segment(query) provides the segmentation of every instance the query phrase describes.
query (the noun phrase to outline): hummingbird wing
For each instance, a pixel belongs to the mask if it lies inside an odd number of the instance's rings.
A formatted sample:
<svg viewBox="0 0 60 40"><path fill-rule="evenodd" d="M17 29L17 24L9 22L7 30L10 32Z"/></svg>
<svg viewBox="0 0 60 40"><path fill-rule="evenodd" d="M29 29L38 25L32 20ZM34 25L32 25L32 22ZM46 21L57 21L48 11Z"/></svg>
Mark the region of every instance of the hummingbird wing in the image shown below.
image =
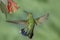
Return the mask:
<svg viewBox="0 0 60 40"><path fill-rule="evenodd" d="M40 24L47 20L49 15L49 13L47 13L47 14L40 17L35 20L37 25L38 24L40 23Z"/></svg>
<svg viewBox="0 0 60 40"><path fill-rule="evenodd" d="M27 20L20 20L16 21L6 21L8 22L16 24L27 24Z"/></svg>
<svg viewBox="0 0 60 40"><path fill-rule="evenodd" d="M7 11L7 0L0 0L0 8L2 12L3 13L4 13L7 18L8 9Z"/></svg>

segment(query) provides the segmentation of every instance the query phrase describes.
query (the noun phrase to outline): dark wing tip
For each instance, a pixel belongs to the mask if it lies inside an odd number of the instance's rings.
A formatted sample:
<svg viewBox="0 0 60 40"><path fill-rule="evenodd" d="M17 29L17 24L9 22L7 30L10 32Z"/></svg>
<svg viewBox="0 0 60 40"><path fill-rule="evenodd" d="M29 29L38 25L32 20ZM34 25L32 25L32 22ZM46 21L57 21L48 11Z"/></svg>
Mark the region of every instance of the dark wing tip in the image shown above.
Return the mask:
<svg viewBox="0 0 60 40"><path fill-rule="evenodd" d="M44 19L48 19L49 15L49 13L47 13L41 17L44 17Z"/></svg>
<svg viewBox="0 0 60 40"><path fill-rule="evenodd" d="M48 18L49 14L49 13L46 14Z"/></svg>
<svg viewBox="0 0 60 40"><path fill-rule="evenodd" d="M48 20L49 14L49 13L48 13L45 15Z"/></svg>
<svg viewBox="0 0 60 40"><path fill-rule="evenodd" d="M19 23L15 21L9 21L7 20L6 22L17 24Z"/></svg>

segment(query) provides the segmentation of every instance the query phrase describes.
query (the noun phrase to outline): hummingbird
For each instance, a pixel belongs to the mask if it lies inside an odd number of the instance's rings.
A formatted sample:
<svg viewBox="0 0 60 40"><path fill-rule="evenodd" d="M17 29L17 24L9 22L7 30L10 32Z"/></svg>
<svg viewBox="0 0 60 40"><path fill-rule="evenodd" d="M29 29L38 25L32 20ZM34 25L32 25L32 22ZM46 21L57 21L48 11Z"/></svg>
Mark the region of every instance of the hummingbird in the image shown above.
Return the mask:
<svg viewBox="0 0 60 40"><path fill-rule="evenodd" d="M21 29L20 31L22 35L26 36L31 39L32 39L32 38L34 34L34 29L35 25L40 24L47 20L49 15L47 12L47 14L42 16L35 19L33 17L32 13L25 11L24 11L27 15L27 20L19 20L11 21L7 20L7 22L13 23L16 24L26 24L28 26L26 27Z"/></svg>

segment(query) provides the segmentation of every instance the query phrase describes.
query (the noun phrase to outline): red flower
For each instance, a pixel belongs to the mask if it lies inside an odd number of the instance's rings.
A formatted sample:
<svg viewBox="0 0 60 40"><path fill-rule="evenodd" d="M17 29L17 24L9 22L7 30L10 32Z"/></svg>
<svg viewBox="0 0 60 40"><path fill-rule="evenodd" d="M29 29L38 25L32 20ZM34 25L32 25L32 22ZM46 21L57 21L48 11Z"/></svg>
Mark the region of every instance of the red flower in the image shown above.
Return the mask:
<svg viewBox="0 0 60 40"><path fill-rule="evenodd" d="M8 11L11 15L12 12L16 12L19 7L17 6L16 2L15 2L12 0L8 0L8 6L7 4Z"/></svg>

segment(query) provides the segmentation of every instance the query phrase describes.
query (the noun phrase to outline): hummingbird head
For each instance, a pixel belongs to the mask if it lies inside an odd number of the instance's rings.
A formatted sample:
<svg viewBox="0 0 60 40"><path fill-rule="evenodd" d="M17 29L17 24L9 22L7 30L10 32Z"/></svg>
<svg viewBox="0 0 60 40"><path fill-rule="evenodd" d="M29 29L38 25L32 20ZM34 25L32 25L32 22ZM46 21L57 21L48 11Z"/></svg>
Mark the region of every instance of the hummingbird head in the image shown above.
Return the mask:
<svg viewBox="0 0 60 40"><path fill-rule="evenodd" d="M31 18L32 17L32 13L30 12L24 11L28 16L28 18Z"/></svg>
<svg viewBox="0 0 60 40"><path fill-rule="evenodd" d="M32 18L32 13L29 13L28 18Z"/></svg>

